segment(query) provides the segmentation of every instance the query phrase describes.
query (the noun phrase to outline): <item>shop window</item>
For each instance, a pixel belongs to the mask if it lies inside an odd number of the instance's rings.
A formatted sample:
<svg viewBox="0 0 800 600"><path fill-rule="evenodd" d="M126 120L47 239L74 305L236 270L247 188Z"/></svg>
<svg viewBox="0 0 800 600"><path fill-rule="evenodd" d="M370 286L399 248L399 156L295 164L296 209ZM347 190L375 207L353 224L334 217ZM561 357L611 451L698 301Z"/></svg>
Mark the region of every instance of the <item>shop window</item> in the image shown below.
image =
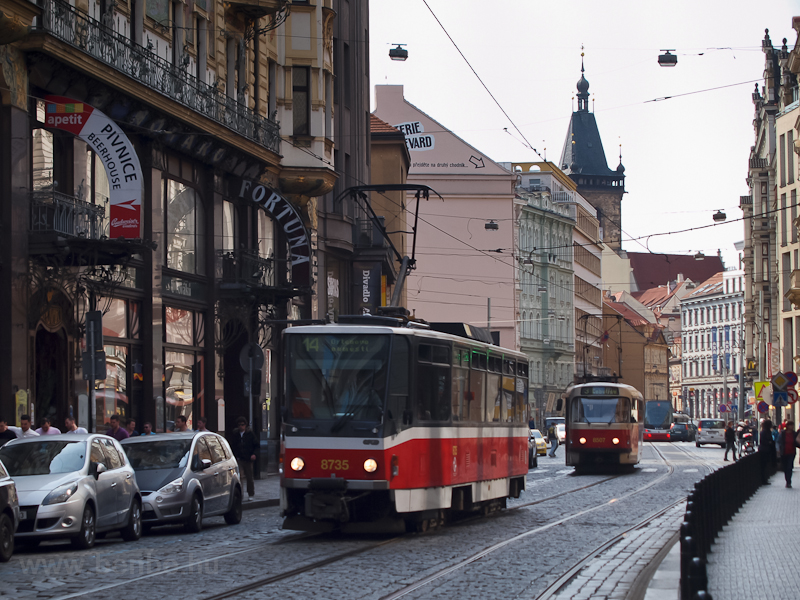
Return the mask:
<svg viewBox="0 0 800 600"><path fill-rule="evenodd" d="M222 241L221 250L224 252L231 252L238 248L238 217L236 205L232 202L224 200L223 205Z"/></svg>
<svg viewBox="0 0 800 600"><path fill-rule="evenodd" d="M203 397L204 387L203 382L204 358L201 352L183 352L164 350L164 387L166 430L171 431L174 427L175 418L179 415L185 416L190 427L192 427L195 415L199 415L199 399Z"/></svg>
<svg viewBox="0 0 800 600"><path fill-rule="evenodd" d="M164 209L166 225L166 267L180 271L201 275L205 275L205 211L201 200L196 190L169 178L165 183L165 195L166 201Z"/></svg>

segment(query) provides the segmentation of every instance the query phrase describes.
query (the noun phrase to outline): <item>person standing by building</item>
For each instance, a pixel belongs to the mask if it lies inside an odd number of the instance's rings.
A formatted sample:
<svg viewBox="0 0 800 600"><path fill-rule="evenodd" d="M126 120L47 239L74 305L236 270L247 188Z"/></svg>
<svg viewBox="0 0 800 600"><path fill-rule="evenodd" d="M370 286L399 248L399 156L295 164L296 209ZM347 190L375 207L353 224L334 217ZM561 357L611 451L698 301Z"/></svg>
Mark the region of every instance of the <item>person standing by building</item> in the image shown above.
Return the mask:
<svg viewBox="0 0 800 600"><path fill-rule="evenodd" d="M118 441L122 441L130 436L125 428L120 427L120 415L115 413L110 417L109 421L110 425L110 429L106 431L106 435L113 437Z"/></svg>
<svg viewBox="0 0 800 600"><path fill-rule="evenodd" d="M256 459L256 454L258 447L258 442L253 431L247 425L247 420L243 417L239 417L236 422L238 426L231 433L228 440L235 458L237 459L241 473L245 476L248 496L248 500L252 500L254 495L254 480L253 465Z"/></svg>
<svg viewBox="0 0 800 600"><path fill-rule="evenodd" d="M725 430L724 436L726 444L725 454L724 457L724 461L728 462L728 452L731 451L732 452L733 460L736 461L737 459L736 440L736 434L733 428L732 422L729 421Z"/></svg>
<svg viewBox="0 0 800 600"><path fill-rule="evenodd" d="M130 437L135 437L140 435L136 428L136 421L132 418L128 418L126 422L126 430Z"/></svg>
<svg viewBox="0 0 800 600"><path fill-rule="evenodd" d="M14 432L18 438L36 437L40 435L31 428L31 420L29 415L25 414L20 416L20 427L12 426L7 427Z"/></svg>
<svg viewBox="0 0 800 600"><path fill-rule="evenodd" d="M760 459L762 483L765 485L769 483L769 477L775 461L775 445L772 435L772 422L766 418L762 423L759 438L758 452Z"/></svg>
<svg viewBox="0 0 800 600"><path fill-rule="evenodd" d="M152 428L152 424L149 422L145 422L143 426L143 431L142 435L156 435Z"/></svg>
<svg viewBox="0 0 800 600"><path fill-rule="evenodd" d="M41 422L41 427L36 430L36 433L40 435L59 435L62 433L58 428L51 426L51 422L48 417L44 417Z"/></svg>
<svg viewBox="0 0 800 600"><path fill-rule="evenodd" d="M9 441L17 438L17 434L7 426L5 419L0 415L0 447Z"/></svg>
<svg viewBox="0 0 800 600"><path fill-rule="evenodd" d="M182 415L178 415L175 419L175 423L174 432L184 432L191 431L188 426L188 422L186 416Z"/></svg>
<svg viewBox="0 0 800 600"><path fill-rule="evenodd" d="M197 422L198 428L197 426L197 431L202 432L208 432L207 425L207 418L203 416L202 416L198 418Z"/></svg>
<svg viewBox="0 0 800 600"><path fill-rule="evenodd" d="M81 427L77 427L74 418L69 416L65 418L65 434L88 434L88 432L85 428Z"/></svg>
<svg viewBox="0 0 800 600"><path fill-rule="evenodd" d="M796 438L795 425L793 421L786 421L784 425L783 431L779 434L777 447L779 452L782 469L785 477L786 488L792 488L792 481L793 465L796 454L796 448L798 445Z"/></svg>
<svg viewBox="0 0 800 600"><path fill-rule="evenodd" d="M556 458L556 452L559 446L558 433L555 424L551 424L547 430L548 438L549 442L550 440L551 447L550 451L548 455L552 458Z"/></svg>

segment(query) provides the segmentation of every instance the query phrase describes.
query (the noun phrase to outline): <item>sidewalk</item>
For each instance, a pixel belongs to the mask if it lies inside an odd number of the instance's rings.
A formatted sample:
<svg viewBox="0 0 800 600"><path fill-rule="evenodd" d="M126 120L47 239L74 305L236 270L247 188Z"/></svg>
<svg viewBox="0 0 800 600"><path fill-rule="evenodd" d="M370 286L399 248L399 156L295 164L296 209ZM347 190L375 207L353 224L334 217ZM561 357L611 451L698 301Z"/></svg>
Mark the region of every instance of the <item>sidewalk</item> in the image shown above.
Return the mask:
<svg viewBox="0 0 800 600"><path fill-rule="evenodd" d="M800 572L791 566L796 532L800 529L800 489L786 489L783 473L778 471L771 479L769 485L761 487L724 528L715 541L707 562L708 592L714 600L757 600L769 598L795 598L800 588ZM677 600L679 596L680 566L680 544L676 543L659 566L648 587L644 600ZM795 469L798 486L800 480Z"/></svg>
<svg viewBox="0 0 800 600"><path fill-rule="evenodd" d="M279 505L280 493L280 476L277 474L262 475L263 478L254 480L254 486L255 494L252 501L248 501L245 495L245 500L243 503L243 510L250 510ZM246 487L243 481L243 488Z"/></svg>

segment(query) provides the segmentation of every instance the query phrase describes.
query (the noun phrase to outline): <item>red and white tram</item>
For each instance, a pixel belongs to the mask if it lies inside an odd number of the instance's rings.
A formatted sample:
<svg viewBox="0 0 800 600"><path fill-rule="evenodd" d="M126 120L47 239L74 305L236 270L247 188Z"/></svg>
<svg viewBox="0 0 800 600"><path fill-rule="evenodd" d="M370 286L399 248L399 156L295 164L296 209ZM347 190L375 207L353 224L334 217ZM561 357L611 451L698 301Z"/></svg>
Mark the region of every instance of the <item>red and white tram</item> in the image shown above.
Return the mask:
<svg viewBox="0 0 800 600"><path fill-rule="evenodd" d="M528 467L528 365L526 355L494 346L486 334L465 325L441 327L446 330L460 329L461 336L434 330L436 324L429 326L390 317L342 317L338 324L291 327L283 333L285 365L284 440L284 465L281 483L281 504L285 528L317 531L338 528L344 531L426 529L430 523L441 522L449 511L489 510L503 506L507 497L517 497L524 488Z"/></svg>
<svg viewBox="0 0 800 600"><path fill-rule="evenodd" d="M566 464L580 469L597 465L634 465L640 462L644 428L643 423L644 409L642 394L632 386L617 383L596 382L574 386L566 399Z"/></svg>

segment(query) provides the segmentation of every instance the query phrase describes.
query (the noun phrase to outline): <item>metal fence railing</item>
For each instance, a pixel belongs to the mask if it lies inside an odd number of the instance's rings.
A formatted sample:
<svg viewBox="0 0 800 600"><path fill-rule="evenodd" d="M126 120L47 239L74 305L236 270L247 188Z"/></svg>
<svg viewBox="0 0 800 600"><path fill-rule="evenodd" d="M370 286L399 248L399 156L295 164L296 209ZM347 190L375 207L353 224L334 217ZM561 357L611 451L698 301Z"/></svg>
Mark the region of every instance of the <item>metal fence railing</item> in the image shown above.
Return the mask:
<svg viewBox="0 0 800 600"><path fill-rule="evenodd" d="M740 458L732 464L713 472L695 484L694 489L688 496L685 516L680 533L680 563L681 567L680 594L681 600L712 600L707 590L708 582L706 566L708 554L716 537L723 527L755 492L762 483L762 456L757 453ZM769 463L770 474L774 473L775 465Z"/></svg>

